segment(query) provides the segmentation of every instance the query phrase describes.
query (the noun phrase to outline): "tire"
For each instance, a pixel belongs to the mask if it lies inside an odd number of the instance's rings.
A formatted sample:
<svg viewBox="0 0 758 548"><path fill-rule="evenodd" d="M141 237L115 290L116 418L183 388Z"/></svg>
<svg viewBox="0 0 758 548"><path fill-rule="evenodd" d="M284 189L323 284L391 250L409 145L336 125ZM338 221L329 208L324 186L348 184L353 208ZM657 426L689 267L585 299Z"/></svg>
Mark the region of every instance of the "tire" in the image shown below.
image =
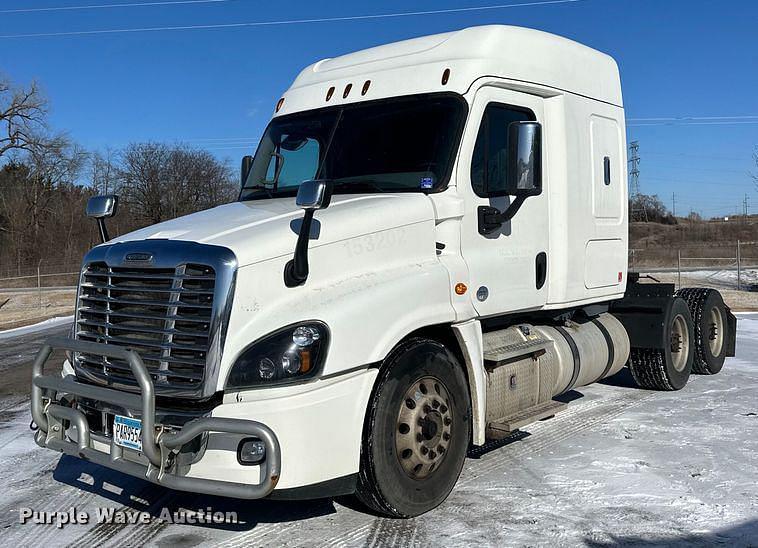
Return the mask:
<svg viewBox="0 0 758 548"><path fill-rule="evenodd" d="M723 367L726 356L727 313L727 308L720 293L716 290L705 288L685 288L678 291L677 295L685 300L692 315L694 324L695 346L695 353L693 367L693 373L710 375L718 373Z"/></svg>
<svg viewBox="0 0 758 548"><path fill-rule="evenodd" d="M370 401L364 428L358 484L356 497L374 512L387 516L405 518L420 515L436 507L446 499L459 477L470 442L471 412L467 381L461 363L441 344L430 339L414 338L402 343L392 351L385 361Z"/></svg>
<svg viewBox="0 0 758 548"><path fill-rule="evenodd" d="M668 344L663 348L658 349L642 348L632 348L629 363L631 374L638 385L643 388L669 391L681 389L685 386L691 373L695 353L693 320L687 304L682 298L674 297L667 311L664 323L664 340Z"/></svg>

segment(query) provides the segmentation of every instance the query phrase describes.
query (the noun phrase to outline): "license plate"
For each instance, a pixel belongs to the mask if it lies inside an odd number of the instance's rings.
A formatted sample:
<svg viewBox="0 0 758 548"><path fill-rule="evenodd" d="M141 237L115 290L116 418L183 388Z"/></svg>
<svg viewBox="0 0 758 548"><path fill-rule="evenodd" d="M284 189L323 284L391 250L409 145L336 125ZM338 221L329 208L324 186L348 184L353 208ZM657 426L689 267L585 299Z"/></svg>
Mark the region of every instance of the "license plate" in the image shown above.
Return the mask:
<svg viewBox="0 0 758 548"><path fill-rule="evenodd" d="M142 451L142 442L141 438L142 426L141 420L124 416L114 415L114 440L117 445L138 451Z"/></svg>

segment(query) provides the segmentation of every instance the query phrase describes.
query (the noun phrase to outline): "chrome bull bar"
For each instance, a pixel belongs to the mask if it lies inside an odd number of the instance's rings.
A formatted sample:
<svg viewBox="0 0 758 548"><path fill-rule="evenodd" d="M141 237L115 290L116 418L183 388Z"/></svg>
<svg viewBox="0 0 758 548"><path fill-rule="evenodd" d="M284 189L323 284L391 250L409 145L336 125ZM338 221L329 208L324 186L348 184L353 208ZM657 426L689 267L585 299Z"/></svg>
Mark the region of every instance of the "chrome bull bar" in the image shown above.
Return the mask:
<svg viewBox="0 0 758 548"><path fill-rule="evenodd" d="M129 348L65 338L49 338L35 357L32 373L31 409L33 419L39 428L34 438L38 445L60 451L173 489L245 499L263 498L273 491L280 477L281 451L277 438L268 427L255 421L230 418L205 417L192 420L176 431L170 431L155 423L155 392L151 378L138 353ZM264 442L267 456L261 466L263 470L261 483L247 484L178 475L172 472L175 452L198 436L207 432L229 433L255 437ZM55 399L58 394L68 394L115 405L139 413L142 421L142 451L148 462L147 466L124 458L124 450L112 440L109 454L93 448L87 417L80 410L62 405ZM140 395L78 382L69 377L44 376L44 366L54 349L97 354L127 362L140 388ZM65 433L71 426L77 430L77 442L70 441ZM70 424L65 428L64 420Z"/></svg>

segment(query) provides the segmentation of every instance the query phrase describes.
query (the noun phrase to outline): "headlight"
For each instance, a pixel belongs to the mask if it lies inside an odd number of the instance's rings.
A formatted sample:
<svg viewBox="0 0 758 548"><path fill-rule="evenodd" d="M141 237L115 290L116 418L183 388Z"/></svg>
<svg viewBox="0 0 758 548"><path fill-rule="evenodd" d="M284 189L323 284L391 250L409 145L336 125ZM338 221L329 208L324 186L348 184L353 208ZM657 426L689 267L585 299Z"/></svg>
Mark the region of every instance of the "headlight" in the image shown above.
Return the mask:
<svg viewBox="0 0 758 548"><path fill-rule="evenodd" d="M318 322L304 322L281 329L259 340L243 351L232 367L226 383L226 389L231 389L298 382L312 378L318 374L323 364L328 344L328 331L325 324Z"/></svg>

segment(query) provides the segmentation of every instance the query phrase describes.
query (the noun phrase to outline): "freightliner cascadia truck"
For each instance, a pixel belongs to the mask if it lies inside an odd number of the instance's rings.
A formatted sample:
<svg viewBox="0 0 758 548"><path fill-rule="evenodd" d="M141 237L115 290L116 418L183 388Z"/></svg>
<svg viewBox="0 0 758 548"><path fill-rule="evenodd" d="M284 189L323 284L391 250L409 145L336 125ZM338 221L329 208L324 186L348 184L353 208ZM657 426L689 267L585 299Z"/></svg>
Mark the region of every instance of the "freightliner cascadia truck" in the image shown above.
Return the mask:
<svg viewBox="0 0 758 548"><path fill-rule="evenodd" d="M444 501L456 483L469 450L560 412L566 405L559 396L617 373L626 365L641 388L681 390L691 373L714 374L734 352L736 321L717 291L654 283L629 272L625 121L618 67L611 57L553 34L515 27L485 26L407 40L317 62L302 71L281 98L253 156L242 158L240 198L235 202L109 239L105 219L115 213L116 197L94 197L87 213L98 221L103 241L83 258L72 337L48 340L33 366L32 408L37 444L178 490L240 498L312 498L353 494L374 512L399 518L420 515ZM62 375L44 374L45 363L56 348L67 351Z"/></svg>

